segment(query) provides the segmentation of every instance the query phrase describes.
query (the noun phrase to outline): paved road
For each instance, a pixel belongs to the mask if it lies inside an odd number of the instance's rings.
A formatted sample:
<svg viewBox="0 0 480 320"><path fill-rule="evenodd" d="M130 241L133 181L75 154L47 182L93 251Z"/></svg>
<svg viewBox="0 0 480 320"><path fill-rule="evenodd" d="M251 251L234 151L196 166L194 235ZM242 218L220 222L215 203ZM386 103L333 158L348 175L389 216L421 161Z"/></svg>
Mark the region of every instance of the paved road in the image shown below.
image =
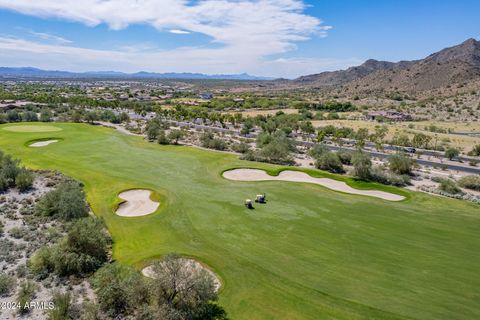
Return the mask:
<svg viewBox="0 0 480 320"><path fill-rule="evenodd" d="M463 172L473 174L480 174L480 167L476 167L452 164L442 164L437 162L421 159L415 159L418 164L431 167L438 168L445 166L450 170ZM187 126L202 130L210 130L227 133L228 132L232 132L240 136L240 131L236 129L231 129L195 124L188 122L167 120L177 126L183 127ZM364 151L374 157L383 159L388 157L390 154L377 151L365 150ZM337 146L326 144L327 148L334 151L355 151L355 148ZM443 157L443 154L433 151L425 150L421 150L422 154L426 155ZM296 140L297 145L311 146L315 144L314 142ZM398 149L398 147L389 145L385 145L385 149L394 151ZM466 161L472 160L469 158L460 157L461 160ZM258 135L252 132L249 137L253 138ZM374 143L368 143L367 146L374 146Z"/></svg>

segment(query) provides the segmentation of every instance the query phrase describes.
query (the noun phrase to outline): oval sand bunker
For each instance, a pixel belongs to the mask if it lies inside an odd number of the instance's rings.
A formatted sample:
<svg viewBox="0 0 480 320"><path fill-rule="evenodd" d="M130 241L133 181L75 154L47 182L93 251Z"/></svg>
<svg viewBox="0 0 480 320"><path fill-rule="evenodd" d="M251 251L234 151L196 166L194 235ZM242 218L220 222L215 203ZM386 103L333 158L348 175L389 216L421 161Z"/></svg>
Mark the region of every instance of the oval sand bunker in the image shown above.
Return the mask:
<svg viewBox="0 0 480 320"><path fill-rule="evenodd" d="M117 215L125 217L133 217L144 216L155 212L158 208L160 204L159 202L156 202L150 199L151 191L147 190L135 189L137 190L131 190L120 193L118 197L126 201L121 203L116 211Z"/></svg>
<svg viewBox="0 0 480 320"><path fill-rule="evenodd" d="M50 145L50 144L58 142L60 140L44 140L46 141L41 141L35 142L29 145L29 147L44 147Z"/></svg>
<svg viewBox="0 0 480 320"><path fill-rule="evenodd" d="M182 268L185 268L186 271L192 271L203 270L207 272L211 277L213 281L214 285L215 291L219 290L221 286L221 283L219 279L214 272L213 272L199 262L193 259L185 258L180 258L181 262L183 263ZM153 264L142 269L142 274L146 277L151 278L155 278L156 276L153 266Z"/></svg>
<svg viewBox="0 0 480 320"><path fill-rule="evenodd" d="M355 189L349 186L344 182L326 178L315 178L303 172L285 170L281 172L278 176L270 176L265 171L256 169L233 169L235 170L224 171L223 177L230 180L241 181L281 181L300 182L317 184L333 190L351 194L369 196L391 201L400 201L405 199L405 197L391 193L375 190L365 190Z"/></svg>

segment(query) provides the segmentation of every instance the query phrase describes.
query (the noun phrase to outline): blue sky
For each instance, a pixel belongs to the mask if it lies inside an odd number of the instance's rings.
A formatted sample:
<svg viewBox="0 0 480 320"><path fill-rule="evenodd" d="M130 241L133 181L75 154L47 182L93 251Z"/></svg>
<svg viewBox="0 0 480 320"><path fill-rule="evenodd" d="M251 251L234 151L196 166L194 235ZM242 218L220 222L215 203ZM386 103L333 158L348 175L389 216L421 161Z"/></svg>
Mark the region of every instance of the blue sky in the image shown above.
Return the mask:
<svg viewBox="0 0 480 320"><path fill-rule="evenodd" d="M480 1L468 0L447 1L405 0L338 0L334 1L320 0L207 0L199 1L177 0L62 0L0 0L0 65L5 66L31 66L48 69L79 71L110 70L132 72L143 70L159 72L201 72L210 74L247 72L251 74L279 77L292 77L357 65L370 58L393 61L421 58L445 47L457 44L469 38L480 39Z"/></svg>

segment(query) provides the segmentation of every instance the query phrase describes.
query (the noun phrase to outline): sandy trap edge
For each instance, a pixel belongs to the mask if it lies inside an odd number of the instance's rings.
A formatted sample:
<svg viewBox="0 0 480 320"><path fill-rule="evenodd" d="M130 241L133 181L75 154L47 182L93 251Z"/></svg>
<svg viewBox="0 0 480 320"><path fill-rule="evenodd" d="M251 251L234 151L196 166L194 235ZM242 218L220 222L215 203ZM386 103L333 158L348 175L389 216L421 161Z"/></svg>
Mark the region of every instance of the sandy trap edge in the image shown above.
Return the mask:
<svg viewBox="0 0 480 320"><path fill-rule="evenodd" d="M391 193L377 190L365 190L355 189L349 186L344 182L326 178L316 178L311 176L304 172L287 170L283 171L277 176L269 176L264 170L256 169L233 169L224 172L223 177L229 180L240 181L283 181L296 182L311 183L320 185L335 191L358 195L369 196L391 201L400 201L405 199L405 197Z"/></svg>
<svg viewBox="0 0 480 320"><path fill-rule="evenodd" d="M208 268L203 265L199 262L194 259L188 258L181 258L183 265L184 268L188 268L189 270L193 269L197 270L202 269L206 271L212 278L214 283L215 291L218 292L218 291L221 287L221 282L216 274ZM142 269L142 274L146 277L154 279L155 278L155 274L153 270L153 267L154 266L150 265Z"/></svg>
<svg viewBox="0 0 480 320"><path fill-rule="evenodd" d="M29 145L29 147L44 147L50 145L50 144L59 142L59 140L57 139L51 139L53 140L48 140L35 142Z"/></svg>
<svg viewBox="0 0 480 320"><path fill-rule="evenodd" d="M152 191L143 189L134 189L121 192L118 196L119 198L125 201L119 205L115 213L120 216L125 217L136 217L148 215L154 213L159 207L160 203L152 200L150 198Z"/></svg>

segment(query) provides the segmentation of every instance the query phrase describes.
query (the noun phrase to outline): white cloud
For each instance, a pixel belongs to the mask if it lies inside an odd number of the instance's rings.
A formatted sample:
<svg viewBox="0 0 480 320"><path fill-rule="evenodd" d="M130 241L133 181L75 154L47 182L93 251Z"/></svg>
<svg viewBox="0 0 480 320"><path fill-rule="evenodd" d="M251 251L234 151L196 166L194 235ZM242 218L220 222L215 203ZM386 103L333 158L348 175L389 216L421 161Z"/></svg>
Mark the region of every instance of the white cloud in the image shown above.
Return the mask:
<svg viewBox="0 0 480 320"><path fill-rule="evenodd" d="M30 33L38 38L45 40L50 41L61 44L65 44L72 43L72 41L59 36L57 36L53 34L41 32L30 31Z"/></svg>
<svg viewBox="0 0 480 320"><path fill-rule="evenodd" d="M287 62L269 61L268 56L281 54L295 49L298 41L308 40L312 36L324 37L331 27L323 25L319 19L304 13L306 5L302 0L206 0L195 2L184 0L36 0L0 0L0 8L12 10L25 14L46 18L54 17L79 22L91 26L106 24L113 30L119 30L133 24L148 24L160 30L178 34L193 32L210 36L212 42L218 44L215 48L182 47L171 50L125 50L109 51L67 47L57 40L57 45L44 45L32 42L27 45L19 39L14 40L6 38L0 38L1 56L4 50L22 52L20 56L28 57L28 52L41 51L38 60L65 55L62 59L57 60L57 65L62 63L71 65L75 69L90 69L98 63L93 63L94 59L103 60L107 63L106 67L124 71L148 70L153 71L184 71L214 73L233 73L246 71L257 74L280 76L276 67L280 66L290 71L282 76L293 76L301 74L293 68L308 65L297 60L288 60Z"/></svg>
<svg viewBox="0 0 480 320"><path fill-rule="evenodd" d="M180 35L186 34L190 34L190 32L188 31L177 29L173 29L169 30L170 33L177 34L182 34Z"/></svg>
<svg viewBox="0 0 480 320"><path fill-rule="evenodd" d="M195 72L211 74L228 73L232 74L246 72L257 75L292 78L303 75L329 70L343 69L353 65L358 65L361 61L357 59L283 58L270 60L266 59L253 59L238 52L233 48L226 47L222 50L216 49L194 48L189 47L170 50L137 51L124 48L117 50L103 50L89 49L71 46L44 44L11 37L0 37L0 60L4 66L33 66L41 68L74 71L87 71L110 70L129 72L136 72L141 70L161 72Z"/></svg>

